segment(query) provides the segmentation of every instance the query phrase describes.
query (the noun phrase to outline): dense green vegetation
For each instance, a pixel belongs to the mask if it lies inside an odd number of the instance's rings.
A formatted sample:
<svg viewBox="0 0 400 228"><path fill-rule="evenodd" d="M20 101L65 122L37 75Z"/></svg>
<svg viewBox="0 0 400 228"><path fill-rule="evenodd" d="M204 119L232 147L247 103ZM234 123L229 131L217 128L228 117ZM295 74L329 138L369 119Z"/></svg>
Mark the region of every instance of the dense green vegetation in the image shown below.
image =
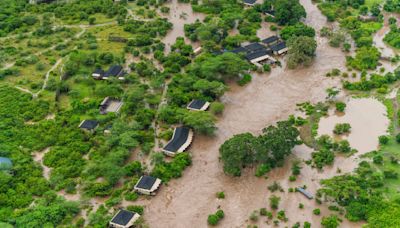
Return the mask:
<svg viewBox="0 0 400 228"><path fill-rule="evenodd" d="M281 121L283 122L278 122L276 126L270 126L264 129L262 135L256 137L249 133L245 133L238 135L236 135L222 144L220 150L221 159L224 164L224 172L231 175L240 176L242 168L248 166L258 165L257 173L265 174L271 168L278 166L283 162L285 157L290 154L293 147L299 143L298 139L299 133L297 129L293 126L293 122L289 121Z"/></svg>

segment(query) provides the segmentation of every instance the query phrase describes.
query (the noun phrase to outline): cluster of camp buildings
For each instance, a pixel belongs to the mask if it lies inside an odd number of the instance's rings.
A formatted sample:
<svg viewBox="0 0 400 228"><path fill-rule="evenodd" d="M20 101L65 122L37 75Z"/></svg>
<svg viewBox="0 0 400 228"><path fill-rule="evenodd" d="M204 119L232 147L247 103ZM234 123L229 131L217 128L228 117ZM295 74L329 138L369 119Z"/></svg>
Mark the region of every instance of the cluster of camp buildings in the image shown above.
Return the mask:
<svg viewBox="0 0 400 228"><path fill-rule="evenodd" d="M278 61L272 56L279 56L287 53L288 49L285 42L277 36L275 35L262 40L259 42L255 42L245 45L243 45L235 49L231 50L225 50L216 54L221 54L225 52L230 52L243 55L248 61L257 66L260 67L264 64L274 64Z"/></svg>
<svg viewBox="0 0 400 228"><path fill-rule="evenodd" d="M166 144L162 150L165 154L172 157L179 153L184 152L191 144L193 137L193 130L185 126L179 126L174 129L172 139ZM109 223L110 227L121 228L126 228L133 227L135 223L141 216L137 213L121 209L113 216ZM155 195L160 186L162 181L158 178L146 175L143 175L134 186L134 190L139 193L147 195ZM105 114L111 112L118 112L123 104L123 102L114 98L106 97L100 105L100 113ZM202 100L193 100L187 105L187 109L194 111L206 111L210 105L209 102ZM99 125L98 121L94 120L83 120L78 127L87 131L94 131Z"/></svg>

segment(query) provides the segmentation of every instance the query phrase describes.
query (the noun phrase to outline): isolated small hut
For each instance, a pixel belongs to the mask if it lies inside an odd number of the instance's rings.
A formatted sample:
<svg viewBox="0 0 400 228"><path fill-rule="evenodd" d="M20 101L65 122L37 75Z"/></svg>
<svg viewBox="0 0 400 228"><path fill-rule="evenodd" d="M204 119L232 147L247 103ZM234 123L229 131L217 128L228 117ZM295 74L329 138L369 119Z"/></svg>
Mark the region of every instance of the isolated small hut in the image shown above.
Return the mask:
<svg viewBox="0 0 400 228"><path fill-rule="evenodd" d="M206 101L202 100L195 100L197 99L193 100L188 104L187 109L197 111L203 111L207 110L210 105L210 103Z"/></svg>
<svg viewBox="0 0 400 228"><path fill-rule="evenodd" d="M162 181L159 179L151 176L143 175L138 181L134 187L134 190L142 194L151 195L155 195L155 193L161 184Z"/></svg>
<svg viewBox="0 0 400 228"><path fill-rule="evenodd" d="M163 151L166 155L171 156L175 156L176 154L184 152L190 145L192 141L193 137L193 132L190 128L181 126L183 127L178 127L174 129L174 132L172 138L163 149Z"/></svg>
<svg viewBox="0 0 400 228"><path fill-rule="evenodd" d="M95 120L84 120L80 123L79 128L81 129L89 131L93 131L97 128L98 124L99 123Z"/></svg>
<svg viewBox="0 0 400 228"><path fill-rule="evenodd" d="M109 223L109 226L113 228L129 228L133 227L135 222L140 218L140 215L137 213L124 210L120 209L114 216Z"/></svg>
<svg viewBox="0 0 400 228"><path fill-rule="evenodd" d="M100 114L114 113L118 113L123 104L123 102L115 98L106 97L101 103L100 106Z"/></svg>

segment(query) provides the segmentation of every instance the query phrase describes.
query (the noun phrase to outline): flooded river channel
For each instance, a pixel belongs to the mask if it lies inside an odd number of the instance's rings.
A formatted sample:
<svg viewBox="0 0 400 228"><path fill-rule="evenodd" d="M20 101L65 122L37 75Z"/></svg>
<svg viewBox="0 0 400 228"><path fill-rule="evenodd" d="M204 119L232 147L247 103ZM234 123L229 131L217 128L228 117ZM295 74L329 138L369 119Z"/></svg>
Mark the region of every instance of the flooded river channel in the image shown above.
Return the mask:
<svg viewBox="0 0 400 228"><path fill-rule="evenodd" d="M247 132L258 134L263 128L280 120L284 120L296 110L296 104L307 101L316 102L325 100L326 95L325 90L330 87L340 85L339 80L325 77L325 73L334 68L344 69L345 61L344 55L339 49L331 48L323 38L317 37L318 47L314 64L308 68L293 70L288 70L285 66L274 68L270 74L254 74L253 81L243 88L233 84L222 100L226 105L225 113L217 122L218 130L215 137L207 137L196 135L194 142L189 150L193 157L193 165L186 170L182 178L171 181L168 185L164 185L156 197L149 199L144 199L139 202L145 206L145 220L152 227L207 227L207 215L213 213L219 208L223 209L226 217L220 222L221 227L244 227L248 224L255 224L247 220L253 211L263 207L269 208L268 199L271 194L266 187L277 180L286 191L278 194L281 198L280 209L284 209L289 219L288 223L281 223L281 227L290 226L297 222L311 221L314 227L319 227L321 216L311 215L314 208L320 207L324 216L328 210L306 199L301 195L294 193L287 193L287 188L306 184L312 192L319 187L319 180L335 175L336 169L332 168L323 173L319 173L315 170L303 164L302 174L296 182L289 182L290 170L290 160L286 163L284 167L276 169L269 173L268 179L254 177L254 170L246 170L241 177L234 178L226 175L222 172L222 164L218 161L219 154L218 149L223 142L236 134ZM323 26L331 26L321 14L315 5L311 4L311 0L301 0L309 15L305 22L319 30ZM304 146L299 146L294 149L293 160L296 156L301 158L309 157L311 150ZM226 198L222 200L217 199L215 194L220 191L225 191ZM262 227L268 226L261 217L257 223ZM299 203L303 203L306 207L301 212L297 208ZM344 220L345 227L357 227L359 224L349 224Z"/></svg>

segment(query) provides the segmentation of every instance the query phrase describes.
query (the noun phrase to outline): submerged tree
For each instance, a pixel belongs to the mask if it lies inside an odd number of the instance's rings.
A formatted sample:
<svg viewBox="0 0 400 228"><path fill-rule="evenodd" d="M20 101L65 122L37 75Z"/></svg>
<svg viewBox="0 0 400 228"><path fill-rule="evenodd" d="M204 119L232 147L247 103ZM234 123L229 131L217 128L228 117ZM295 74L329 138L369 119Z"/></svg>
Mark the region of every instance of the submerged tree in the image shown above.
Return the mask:
<svg viewBox="0 0 400 228"><path fill-rule="evenodd" d="M300 36L298 37L292 37L288 42L289 51L288 54L288 59L287 63L289 68L293 69L300 65L307 66L309 66L315 56L315 52L317 47L317 43L316 42L313 38L306 36Z"/></svg>

